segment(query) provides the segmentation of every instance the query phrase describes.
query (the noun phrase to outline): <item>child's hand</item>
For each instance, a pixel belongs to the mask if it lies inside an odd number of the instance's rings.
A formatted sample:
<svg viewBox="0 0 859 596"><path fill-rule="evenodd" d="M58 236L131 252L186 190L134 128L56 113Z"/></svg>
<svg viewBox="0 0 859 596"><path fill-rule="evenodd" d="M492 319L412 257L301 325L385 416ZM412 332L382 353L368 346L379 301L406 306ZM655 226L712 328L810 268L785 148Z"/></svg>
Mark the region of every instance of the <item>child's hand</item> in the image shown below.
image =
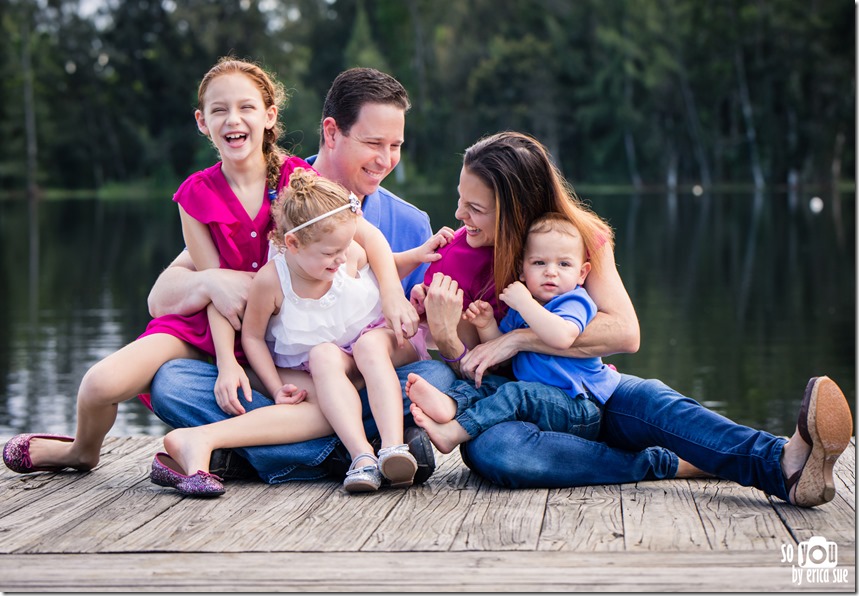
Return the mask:
<svg viewBox="0 0 859 596"><path fill-rule="evenodd" d="M517 280L506 287L498 297L511 308L521 312L523 306L535 300L525 285Z"/></svg>
<svg viewBox="0 0 859 596"><path fill-rule="evenodd" d="M451 241L454 235L454 231L450 227L444 226L437 233L432 236L422 245L418 248L420 255L419 257L421 262L428 263L439 260L442 256L437 253L438 249L443 247Z"/></svg>
<svg viewBox="0 0 859 596"><path fill-rule="evenodd" d="M274 398L275 404L298 404L305 400L307 396L307 391L292 384L285 384L279 389Z"/></svg>
<svg viewBox="0 0 859 596"><path fill-rule="evenodd" d="M226 414L237 415L244 414L245 410L238 397L237 387L241 387L245 398L249 403L252 399L252 393L249 380L242 366L233 358L231 362L219 363L218 370L218 375L215 386L214 392L217 404Z"/></svg>
<svg viewBox="0 0 859 596"><path fill-rule="evenodd" d="M414 307L401 291L391 299L382 301L382 311L388 327L393 330L397 341L397 345L401 347L406 339L413 337L417 333L420 320L420 316Z"/></svg>
<svg viewBox="0 0 859 596"><path fill-rule="evenodd" d="M488 302L480 300L471 303L463 313L462 318L472 324L478 329L484 329L494 321L494 315L492 307Z"/></svg>
<svg viewBox="0 0 859 596"><path fill-rule="evenodd" d="M419 315L423 315L426 311L424 304L426 296L426 286L423 284L415 284L411 290L410 301Z"/></svg>

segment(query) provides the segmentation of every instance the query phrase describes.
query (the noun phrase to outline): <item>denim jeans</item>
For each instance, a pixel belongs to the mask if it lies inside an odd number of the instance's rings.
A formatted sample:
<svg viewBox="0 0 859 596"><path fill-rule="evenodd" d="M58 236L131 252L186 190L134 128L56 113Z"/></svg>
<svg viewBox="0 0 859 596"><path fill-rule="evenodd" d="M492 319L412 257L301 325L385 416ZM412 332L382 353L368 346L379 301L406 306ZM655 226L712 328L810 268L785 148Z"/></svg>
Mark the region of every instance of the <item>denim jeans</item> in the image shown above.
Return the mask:
<svg viewBox="0 0 859 596"><path fill-rule="evenodd" d="M573 398L559 388L542 384L523 381L511 381L495 374L484 377L479 389L471 381L457 380L446 392L457 404L456 420L470 436L475 437L494 425L509 421L525 421L533 423L542 431L556 431L595 440L600 429L601 407L589 397L581 396Z"/></svg>
<svg viewBox="0 0 859 596"><path fill-rule="evenodd" d="M676 473L678 456L702 470L787 500L788 496L780 463L785 439L737 424L673 390L660 381L622 375L621 382L604 407L599 442L587 440L573 435L541 431L534 425L521 422L510 422L497 425L462 446L463 459L469 467L497 484L510 487L556 487L633 482L650 479L673 477Z"/></svg>
<svg viewBox="0 0 859 596"><path fill-rule="evenodd" d="M231 416L222 411L215 401L214 388L218 372L215 364L191 359L180 359L167 362L159 369L151 385L151 396L153 411L164 422L174 428L194 427L227 419ZM236 448L236 452L243 456L257 471L262 479L271 484L295 480L323 479L328 473L320 465L340 443L336 436L332 435L300 443ZM397 370L403 388L409 372L415 372L443 391L457 379L448 366L438 361L427 360L406 365ZM370 440L379 434L370 411L366 390L361 391L365 432ZM239 388L239 396L246 411L273 405L273 401L257 391L253 392L252 401L247 402ZM410 402L403 391L405 426L414 426L409 410Z"/></svg>

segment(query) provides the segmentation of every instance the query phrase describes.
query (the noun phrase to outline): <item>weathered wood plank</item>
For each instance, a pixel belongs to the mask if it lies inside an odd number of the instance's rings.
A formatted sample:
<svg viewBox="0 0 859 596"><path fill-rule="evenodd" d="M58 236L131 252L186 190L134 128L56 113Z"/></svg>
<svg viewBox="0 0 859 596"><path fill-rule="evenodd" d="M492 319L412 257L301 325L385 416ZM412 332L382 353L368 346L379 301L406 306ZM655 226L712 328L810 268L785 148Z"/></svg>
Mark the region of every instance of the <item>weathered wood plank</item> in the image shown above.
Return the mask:
<svg viewBox="0 0 859 596"><path fill-rule="evenodd" d="M547 497L549 489L522 489L514 490L504 489L483 481L452 545L450 550L536 550L543 521Z"/></svg>
<svg viewBox="0 0 859 596"><path fill-rule="evenodd" d="M112 501L133 485L148 477L149 469L141 462L152 455L152 441L129 441L126 446L130 448L119 457L111 460L87 474L61 474L60 488L54 490L46 478L38 481L37 497L29 505L20 508L0 518L0 533L3 537L0 552L11 552L28 549L36 545L51 543L45 539L61 528L68 528L75 519L83 520L92 515L103 505ZM71 482L65 484L65 476L72 478Z"/></svg>
<svg viewBox="0 0 859 596"><path fill-rule="evenodd" d="M250 547L237 546L233 544L243 537L267 530L266 526L247 523L243 513L258 502L268 486L261 483L242 482L241 490L228 490L227 494L217 499L205 500L186 498L171 489L154 485L146 479L132 491L128 491L128 500L105 512L104 527L117 533L109 548L99 547L108 552L228 552L236 550L255 550ZM110 514L121 512L124 506L134 507L135 497L141 508L129 514L130 523L123 524ZM159 515L150 515L155 510L159 511ZM269 543L262 541L262 547Z"/></svg>
<svg viewBox="0 0 859 596"><path fill-rule="evenodd" d="M675 551L704 550L712 549L691 494L689 483L685 480L661 480L622 485L622 498L625 550Z"/></svg>
<svg viewBox="0 0 859 596"><path fill-rule="evenodd" d="M323 499L297 523L289 527L282 528L277 539L278 545L277 550L286 551L350 552L360 550L395 506L402 500L407 489L381 490L375 493L355 494L347 493L340 483L330 482L332 489L327 497Z"/></svg>
<svg viewBox="0 0 859 596"><path fill-rule="evenodd" d="M762 550L771 549L776 553L783 543L792 542L792 537L764 493L756 489L742 486L732 482L723 480L690 480L689 485L711 547L715 550Z"/></svg>
<svg viewBox="0 0 859 596"><path fill-rule="evenodd" d="M846 552L837 569L847 574L845 583L823 583L793 584L791 567L781 562L777 552L679 552L668 555L657 552L616 553L518 552L394 553L208 553L84 555L5 555L0 570L0 588L7 591L117 591L162 592L170 591L251 592L299 591L304 592L558 592L584 591L599 592L855 592L855 554Z"/></svg>
<svg viewBox="0 0 859 596"><path fill-rule="evenodd" d="M837 461L834 471L837 492L835 500L820 506L810 509L792 506L776 498L771 498L775 510L782 519L796 542L806 541L813 536L821 536L836 543L840 550L856 548L855 475L855 451L856 445L854 436L850 446Z"/></svg>
<svg viewBox="0 0 859 596"><path fill-rule="evenodd" d="M624 550L624 538L621 491L621 485L602 485L549 490L544 521L537 548L539 550L588 552L619 551Z"/></svg>
<svg viewBox="0 0 859 596"><path fill-rule="evenodd" d="M839 458L834 469L837 494L845 501L847 505L855 510L856 496L855 488L856 484L855 476L856 468L856 444L855 437L851 439L851 443L845 451Z"/></svg>
<svg viewBox="0 0 859 596"><path fill-rule="evenodd" d="M436 452L436 470L431 478L423 485L411 487L383 521L361 550L366 551L445 551L450 548L477 493L481 480L463 465L459 451L446 455Z"/></svg>
<svg viewBox="0 0 859 596"><path fill-rule="evenodd" d="M799 542L807 540L813 536L822 536L838 545L840 549L854 548L856 544L856 531L855 510L848 507L842 499L836 499L829 503L811 509L792 506L778 499L772 499L773 506L788 528L795 541Z"/></svg>
<svg viewBox="0 0 859 596"><path fill-rule="evenodd" d="M105 468L128 455L129 453L143 449L151 449L154 457L155 442L152 437L107 437L102 448L100 463L93 472L85 473L75 472L53 473L43 472L19 475L0 464L0 519L23 507L28 507L43 497L53 495L73 485L77 487L85 486L87 481L98 482L92 478ZM10 437L0 439L4 445Z"/></svg>

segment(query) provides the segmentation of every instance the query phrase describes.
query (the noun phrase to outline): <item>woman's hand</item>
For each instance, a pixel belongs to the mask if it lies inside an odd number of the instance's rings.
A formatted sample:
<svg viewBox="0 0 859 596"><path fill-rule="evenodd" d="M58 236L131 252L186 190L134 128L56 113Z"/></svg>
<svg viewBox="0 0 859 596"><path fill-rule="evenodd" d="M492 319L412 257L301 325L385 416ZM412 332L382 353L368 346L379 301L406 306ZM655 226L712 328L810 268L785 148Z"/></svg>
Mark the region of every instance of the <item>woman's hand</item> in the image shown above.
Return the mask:
<svg viewBox="0 0 859 596"><path fill-rule="evenodd" d="M241 387L245 398L249 403L252 399L252 392L249 379L243 368L234 358L227 362L219 362L218 373L214 391L217 403L224 412L231 415L245 414L245 410L238 397L237 387Z"/></svg>
<svg viewBox="0 0 859 596"><path fill-rule="evenodd" d="M434 274L431 283L427 288L424 303L430 332L439 349L450 358L456 358L462 351L462 344L457 334L457 327L462 318L463 306L463 292L456 281L449 277L439 272Z"/></svg>
<svg viewBox="0 0 859 596"><path fill-rule="evenodd" d="M274 397L275 404L297 404L305 400L307 396L307 391L303 389L299 389L295 384L284 384L277 392Z"/></svg>

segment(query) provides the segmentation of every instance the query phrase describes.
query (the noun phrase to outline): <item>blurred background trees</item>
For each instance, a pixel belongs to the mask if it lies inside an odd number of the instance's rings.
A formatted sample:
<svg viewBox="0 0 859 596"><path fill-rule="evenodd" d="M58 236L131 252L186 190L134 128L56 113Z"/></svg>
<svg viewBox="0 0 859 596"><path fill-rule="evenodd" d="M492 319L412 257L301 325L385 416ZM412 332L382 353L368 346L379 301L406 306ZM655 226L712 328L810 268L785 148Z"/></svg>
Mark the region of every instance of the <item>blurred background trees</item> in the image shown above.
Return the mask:
<svg viewBox="0 0 859 596"><path fill-rule="evenodd" d="M408 117L402 176L425 185L451 185L464 148L485 134L511 128L534 134L550 148L566 175L577 184L629 185L640 189L677 185L829 186L855 177L855 5L839 0L0 0L0 127L5 132L0 148L0 192L23 193L27 186L28 112L35 123L36 181L40 188L70 189L131 188L135 185L170 189L192 171L211 164L217 157L195 128L193 118L198 80L219 57L228 53L260 62L291 90L283 145L303 156L316 152L319 120L324 93L339 71L355 65L378 67L396 76L408 88L414 106Z"/></svg>

